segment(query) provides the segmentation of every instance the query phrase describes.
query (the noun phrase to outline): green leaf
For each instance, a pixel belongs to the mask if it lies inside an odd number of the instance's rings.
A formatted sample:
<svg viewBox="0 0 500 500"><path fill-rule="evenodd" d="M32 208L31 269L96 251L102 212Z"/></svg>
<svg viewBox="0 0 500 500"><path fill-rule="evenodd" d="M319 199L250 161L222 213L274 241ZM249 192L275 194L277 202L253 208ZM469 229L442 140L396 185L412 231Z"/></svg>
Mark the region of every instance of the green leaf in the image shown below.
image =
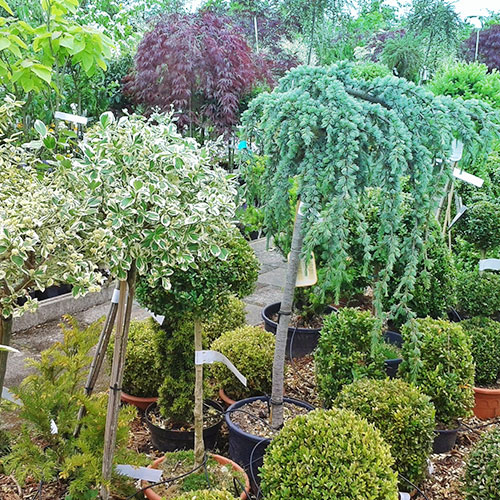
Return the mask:
<svg viewBox="0 0 500 500"><path fill-rule="evenodd" d="M11 43L9 39L5 37L2 36L0 39L0 50L3 50L11 46Z"/></svg>
<svg viewBox="0 0 500 500"><path fill-rule="evenodd" d="M31 71L36 74L36 75L50 85L51 81L51 69L46 66L39 64L35 64L31 67Z"/></svg>
<svg viewBox="0 0 500 500"><path fill-rule="evenodd" d="M46 148L50 150L54 149L56 145L56 141L54 137L52 136L46 136L43 140L43 142Z"/></svg>
<svg viewBox="0 0 500 500"><path fill-rule="evenodd" d="M21 256L17 255L12 255L11 254L10 259L17 267L22 268L24 263L24 259Z"/></svg>
<svg viewBox="0 0 500 500"><path fill-rule="evenodd" d="M35 122L34 127L38 134L43 138L45 138L47 135L47 129L45 125L42 121L37 119Z"/></svg>
<svg viewBox="0 0 500 500"><path fill-rule="evenodd" d="M120 207L121 209L125 209L131 206L134 202L134 198L128 197L129 198L124 198L120 203Z"/></svg>
<svg viewBox="0 0 500 500"><path fill-rule="evenodd" d="M214 257L218 257L221 253L221 248L218 246L214 244L210 246L210 251Z"/></svg>
<svg viewBox="0 0 500 500"><path fill-rule="evenodd" d="M14 16L14 14L12 10L8 4L5 0L0 0L0 7L1 7L5 10L11 15Z"/></svg>

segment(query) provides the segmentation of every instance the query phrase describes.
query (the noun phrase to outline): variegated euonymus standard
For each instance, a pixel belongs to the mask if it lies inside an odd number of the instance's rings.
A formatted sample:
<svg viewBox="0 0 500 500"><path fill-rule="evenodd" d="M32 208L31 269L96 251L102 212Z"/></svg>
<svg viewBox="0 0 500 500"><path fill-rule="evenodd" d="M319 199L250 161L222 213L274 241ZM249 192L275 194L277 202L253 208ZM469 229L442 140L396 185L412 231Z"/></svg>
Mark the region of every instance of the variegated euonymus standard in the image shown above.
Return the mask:
<svg viewBox="0 0 500 500"><path fill-rule="evenodd" d="M126 308L118 306L118 320L111 379L112 390L109 397L103 476L105 481L110 478L119 401L119 392L123 378L123 369L132 303L134 297L136 272L145 276L151 286L160 284L167 290L170 286L169 277L178 269L188 273L196 267L195 259L203 261L213 257L226 258L228 253L218 245L233 225L235 188L234 179L222 170L210 168L207 152L199 147L195 140L181 137L169 115L154 114L149 118L128 114L116 122L112 114L104 114L97 125L86 134L86 139L82 146L84 159L72 161L61 158L59 175L65 178L72 191L83 200L88 200L102 226L111 230L112 234L107 243L111 257L108 268L122 283L120 302L129 284ZM202 393L194 416L202 427ZM196 349L201 350L201 329L195 328ZM103 487L100 495L106 499L110 493ZM198 442L202 448L203 443L200 429ZM197 379L201 378L201 365L197 370Z"/></svg>
<svg viewBox="0 0 500 500"><path fill-rule="evenodd" d="M1 175L0 188L0 344L9 345L12 325L12 317L21 315L36 308L38 302L27 293L36 290L42 291L49 286L64 283L73 285L73 296L77 297L89 291L97 291L104 277L97 270L98 265L103 262L106 249L105 243L111 234L110 230L92 222L91 214L93 210L85 200L80 200L67 191L64 180L50 173L40 170L41 165L36 157L22 148L3 142L0 146ZM3 351L0 355L0 389L3 385L8 353ZM22 304L19 299L26 300Z"/></svg>
<svg viewBox="0 0 500 500"><path fill-rule="evenodd" d="M303 236L302 256L316 250L325 262L323 288L335 288L338 296L351 256L351 246L355 237L364 249L364 273L378 275L373 285L375 310L379 313L397 260L405 270L395 292L398 307L406 307L414 286L419 255L425 250L428 222L446 180L451 174L447 164L435 161L449 156L453 138L464 141L466 151L479 153L481 147L488 148L495 127L491 107L476 100L462 101L433 94L403 79L387 77L366 81L353 78L349 64L327 67L300 67L289 72L271 93L263 93L252 102L242 119L248 135L254 136L268 158L267 168L259 182L266 227L269 234L287 234L290 240L293 223L291 181L297 186L297 195L304 206L300 232ZM281 315L277 339L273 388L273 425L280 426L283 391L283 369L288 315ZM356 209L366 193L366 187L380 187L386 196L380 212L380 223L375 236L370 237L362 212ZM412 197L412 211L404 217L410 230L401 236L403 194L407 192ZM384 259L377 272L370 268L374 257ZM355 221L357 236L353 236L348 221Z"/></svg>

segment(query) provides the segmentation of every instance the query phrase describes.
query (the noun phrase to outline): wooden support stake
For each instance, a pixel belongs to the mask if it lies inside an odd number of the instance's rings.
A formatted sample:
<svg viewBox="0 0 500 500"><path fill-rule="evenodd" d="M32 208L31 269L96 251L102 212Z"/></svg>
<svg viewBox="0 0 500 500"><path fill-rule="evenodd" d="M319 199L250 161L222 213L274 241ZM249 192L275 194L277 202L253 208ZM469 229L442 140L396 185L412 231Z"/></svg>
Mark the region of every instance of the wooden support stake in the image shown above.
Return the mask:
<svg viewBox="0 0 500 500"><path fill-rule="evenodd" d="M195 364L195 389L194 396L195 400L194 415L194 433L195 431L194 448L195 459L194 468L199 467L203 463L205 451L203 437L203 364ZM194 329L195 351L202 351L202 322L197 318L194 323Z"/></svg>
<svg viewBox="0 0 500 500"><path fill-rule="evenodd" d="M104 500L109 500L109 488L108 486L112 476L114 451L116 440L117 427L121 390L125 361L129 328L135 291L136 271L136 265L134 260L128 273L127 281L121 281L120 286L120 296L117 313L117 326L115 340L110 386L106 424L104 440L104 447L102 473L101 498ZM126 293L128 286L128 295Z"/></svg>

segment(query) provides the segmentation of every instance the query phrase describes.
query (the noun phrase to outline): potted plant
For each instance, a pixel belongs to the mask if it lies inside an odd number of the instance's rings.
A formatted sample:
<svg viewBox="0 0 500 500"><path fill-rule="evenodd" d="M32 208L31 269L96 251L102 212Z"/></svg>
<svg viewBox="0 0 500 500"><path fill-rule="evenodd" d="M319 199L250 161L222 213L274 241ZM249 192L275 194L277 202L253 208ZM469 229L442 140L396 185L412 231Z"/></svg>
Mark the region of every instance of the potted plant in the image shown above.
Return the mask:
<svg viewBox="0 0 500 500"><path fill-rule="evenodd" d="M210 349L221 353L226 356L247 379L247 387L241 384L225 365L215 364L211 366L210 373L215 382L216 386L220 388L219 395L226 405L230 406L237 401L245 398L269 393L271 388L272 366L275 343L275 336L259 327L245 326L227 332L223 334L211 344Z"/></svg>
<svg viewBox="0 0 500 500"><path fill-rule="evenodd" d="M434 448L434 453L443 453L453 448L458 433L458 420L471 414L473 406L474 364L471 351L471 342L459 323L452 323L448 321L425 318L410 321L403 326L402 334L405 341L402 348L404 360L400 368L401 378L418 386L423 393L428 395L435 406L437 427Z"/></svg>
<svg viewBox="0 0 500 500"><path fill-rule="evenodd" d="M151 318L140 321L131 321L127 346L121 396L121 400L126 403L131 404L144 411L152 403L157 401L159 388L163 380L162 373L157 354L157 336L159 335L157 323ZM107 350L108 360L111 364L114 345L110 343Z"/></svg>
<svg viewBox="0 0 500 500"><path fill-rule="evenodd" d="M467 460L464 485L465 497L466 500L497 500L500 489L500 466L498 458L500 451L500 430L497 428L486 433L481 438L468 457Z"/></svg>
<svg viewBox="0 0 500 500"><path fill-rule="evenodd" d="M60 480L67 484L67 493L73 498L93 498L97 495L101 479L106 411L106 394L86 395L84 388L85 377L92 359L91 351L97 340L103 321L97 322L86 328L81 328L73 318L65 317L62 325L63 339L41 353L40 360L29 360L28 364L34 370L14 391L16 397L22 404L14 409L22 424L17 438L10 443L11 451L1 459L5 468L22 486L27 478L47 484ZM136 408L128 407L120 413L117 432L116 455L118 463L145 465L144 457L127 448L130 437L130 423L136 415ZM116 494L129 495L135 491L133 481L114 472L109 486ZM81 429L78 437L74 436L79 408L83 402L88 410L81 422Z"/></svg>
<svg viewBox="0 0 500 500"><path fill-rule="evenodd" d="M384 440L391 448L391 454L394 459L394 470L413 484L418 485L426 476L428 464L428 458L431 452L435 426L435 410L428 396L424 395L418 388L401 380L382 380L362 379L343 387L335 401L334 407L351 410L371 423L380 431ZM406 480L399 479L400 491L412 491L413 487Z"/></svg>
<svg viewBox="0 0 500 500"><path fill-rule="evenodd" d="M322 500L326 498L347 498L351 500L398 500L397 475L392 469L394 463L389 446L384 440L380 431L353 412L345 409L332 409L330 410L317 410L288 422L270 444L264 457L264 464L261 470L262 481L261 486L263 497L270 500Z"/></svg>
<svg viewBox="0 0 500 500"><path fill-rule="evenodd" d="M472 354L475 364L475 381L474 392L475 400L474 413L478 418L485 419L493 418L500 415L500 323L489 318L483 317L474 317L460 323L462 327L471 340L472 344Z"/></svg>
<svg viewBox="0 0 500 500"><path fill-rule="evenodd" d="M487 316L497 318L500 311L500 275L490 271L480 272L477 268L473 270L464 270L458 273L456 287L457 309L461 318L472 318L478 316Z"/></svg>
<svg viewBox="0 0 500 500"><path fill-rule="evenodd" d="M382 331L377 329L377 319L368 311L363 311L353 308L341 308L338 313L327 318L314 356L319 393L323 402L327 407L331 406L343 386L363 377L378 378L384 378L386 374L384 364L388 352L383 340ZM374 331L378 337L378 341L372 351Z"/></svg>
<svg viewBox="0 0 500 500"><path fill-rule="evenodd" d="M453 138L462 138L471 150L489 148L495 127L486 107L472 111L461 102L437 98L427 91L401 79L377 78L369 82L353 77L349 63L324 67L298 67L288 72L272 93L263 93L251 102L242 119L248 140L256 138L257 147L267 158L265 172L259 179L266 234L289 241L290 255L278 322L273 370L273 384L270 405L270 426L277 431L284 423L284 368L288 332L300 259L308 260L312 252L320 256L325 278L319 292L319 299L325 299L331 290L337 303L344 283L348 277L348 264L352 258L351 246L355 238L363 243L362 262L367 275L371 272L374 259L383 255L373 290L373 306L382 328L382 303L398 259L404 271L398 278L392 314L405 307L411 297L420 256L426 245L425 237L437 203L435 192L444 189L447 176L451 174L447 164L437 164L435 158L448 158ZM365 200L367 187L378 187L385 195L376 234L372 237L358 207ZM403 222L403 192L411 195L413 209L406 214L405 222L412 230L400 236L398 232ZM477 129L476 110L483 118L481 130L488 138L485 142ZM354 237L353 220L357 229ZM296 211L294 200L299 202Z"/></svg>

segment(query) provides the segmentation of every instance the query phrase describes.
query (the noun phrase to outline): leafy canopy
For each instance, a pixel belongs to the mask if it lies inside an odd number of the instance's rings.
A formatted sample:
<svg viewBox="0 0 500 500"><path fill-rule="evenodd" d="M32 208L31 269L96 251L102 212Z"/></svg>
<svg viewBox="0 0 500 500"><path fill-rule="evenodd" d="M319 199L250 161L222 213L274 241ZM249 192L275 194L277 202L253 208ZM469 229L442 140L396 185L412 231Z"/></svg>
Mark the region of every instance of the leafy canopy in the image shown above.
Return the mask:
<svg viewBox="0 0 500 500"><path fill-rule="evenodd" d="M394 293L398 303L405 304L411 297L420 253L425 245L425 236L437 201L435 196L451 172L438 160L449 157L451 141L459 137L472 152L474 144L488 146L495 126L490 119L490 107L476 100L463 101L441 96L436 98L428 91L402 79L387 77L367 81L352 78L351 65L342 65L327 67L299 67L289 72L272 92L262 94L253 101L243 118L246 134L254 137L268 158L267 167L259 183L267 232L275 235L286 234L290 238L294 213L290 208L293 198L291 183L297 186L297 193L304 205L304 256L319 246L325 251L325 286L335 288L338 296L343 281L348 278L347 269L354 238L363 246L363 264L368 267L375 258L383 254L383 265L374 288L376 311L381 312L381 299L386 291L397 260L405 270ZM363 215L357 208L367 192L366 187L379 187L386 194L376 234L370 237ZM406 234L398 234L404 212L401 208L406 191L413 197L413 210L407 214L405 222L411 230ZM355 222L357 237L349 226L350 220Z"/></svg>

